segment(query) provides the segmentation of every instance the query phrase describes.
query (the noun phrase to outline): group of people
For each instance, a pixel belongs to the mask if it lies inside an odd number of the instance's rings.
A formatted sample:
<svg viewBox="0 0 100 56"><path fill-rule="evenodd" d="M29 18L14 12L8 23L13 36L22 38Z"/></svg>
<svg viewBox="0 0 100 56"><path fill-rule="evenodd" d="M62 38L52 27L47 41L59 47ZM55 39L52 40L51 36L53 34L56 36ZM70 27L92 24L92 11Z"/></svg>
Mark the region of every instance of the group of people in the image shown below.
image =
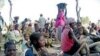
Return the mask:
<svg viewBox="0 0 100 56"><path fill-rule="evenodd" d="M82 24L81 22L77 22L72 18L66 19L65 23L66 21L67 23L63 26L61 26L62 28L60 32L59 32L57 27L55 25L55 20L51 20L51 22L49 17L47 20L42 16L44 15L40 14L40 17L38 21L34 21L36 22L33 24L30 19L25 18L25 20L20 24L18 24L19 17L14 17L14 19L13 24L12 24L8 27L6 28L8 29L7 33L2 36L2 37L6 37L5 38L4 50L5 56L16 56L17 51L22 52L22 56L57 56L57 54L51 53L48 52L48 47L53 47L52 44L53 41L57 42L57 41L61 42L59 43L61 46L61 51L63 52L62 55L65 56L70 56L74 55L78 56L79 55L83 56L85 55L90 56L90 53L93 52L100 52L100 29L97 29L97 28L96 24L92 23L91 24L88 28L85 28ZM57 34L60 33L61 35Z"/></svg>
<svg viewBox="0 0 100 56"><path fill-rule="evenodd" d="M100 51L100 45L99 47L100 43L100 35L98 33L100 33L99 31L100 31L100 29L98 30L97 31L97 26L93 23L91 23L91 24L88 28L87 30L84 26L83 27L81 22L75 22L74 18L68 18L70 19L67 25L65 25L62 31L61 40L61 48L64 54L64 56L76 55L77 56L79 55L84 56L85 55L86 56L90 56L90 54L94 52L95 54L96 52L99 53Z"/></svg>
<svg viewBox="0 0 100 56"><path fill-rule="evenodd" d="M56 35L56 31L53 25L53 22L49 20L49 17L46 21L45 17L44 19L43 16L41 13L39 20L37 21L33 24L30 19L25 18L25 19L20 25L18 22L19 18L18 16L14 17L14 19L13 24L9 25L7 28L8 29L7 33L1 35L3 36L0 38L5 38L5 42L4 47L5 51L4 49L5 56L15 56L17 52L20 53L21 56L51 56L55 55L53 56L57 55L53 53L49 53L47 49L47 48L52 47L52 42L57 40Z"/></svg>

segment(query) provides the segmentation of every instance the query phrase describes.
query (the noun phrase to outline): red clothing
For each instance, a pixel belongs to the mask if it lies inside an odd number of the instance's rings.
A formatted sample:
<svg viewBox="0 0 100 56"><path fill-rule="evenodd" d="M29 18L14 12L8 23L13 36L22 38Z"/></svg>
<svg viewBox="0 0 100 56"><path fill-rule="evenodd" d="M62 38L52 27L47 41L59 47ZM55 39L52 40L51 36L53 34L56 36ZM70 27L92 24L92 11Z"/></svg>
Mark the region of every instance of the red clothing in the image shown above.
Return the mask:
<svg viewBox="0 0 100 56"><path fill-rule="evenodd" d="M65 16L63 11L62 11L58 13L58 15L57 19L55 23L55 27L64 26L65 24Z"/></svg>
<svg viewBox="0 0 100 56"><path fill-rule="evenodd" d="M70 29L65 28L62 33L61 38L61 48L63 52L67 52L70 51L74 44L74 41L71 37L70 39L68 34L70 30Z"/></svg>

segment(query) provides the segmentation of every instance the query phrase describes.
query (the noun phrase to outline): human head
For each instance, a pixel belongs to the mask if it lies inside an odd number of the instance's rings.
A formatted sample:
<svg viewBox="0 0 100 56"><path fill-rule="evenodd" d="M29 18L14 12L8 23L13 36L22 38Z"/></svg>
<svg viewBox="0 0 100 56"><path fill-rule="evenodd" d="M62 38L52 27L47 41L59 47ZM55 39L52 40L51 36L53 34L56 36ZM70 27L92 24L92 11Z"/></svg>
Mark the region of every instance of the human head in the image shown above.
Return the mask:
<svg viewBox="0 0 100 56"><path fill-rule="evenodd" d="M20 16L15 16L14 19L16 23L18 23L19 17Z"/></svg>
<svg viewBox="0 0 100 56"><path fill-rule="evenodd" d="M97 30L97 27L95 23L91 23L91 27L95 30Z"/></svg>
<svg viewBox="0 0 100 56"><path fill-rule="evenodd" d="M27 33L24 34L24 38L27 42L29 40L29 36L31 36Z"/></svg>
<svg viewBox="0 0 100 56"><path fill-rule="evenodd" d="M33 32L30 36L30 42L32 46L33 44L37 51L39 48L46 46L45 45L45 40L42 34L38 32Z"/></svg>
<svg viewBox="0 0 100 56"><path fill-rule="evenodd" d="M77 22L77 27L81 27L82 26L81 22Z"/></svg>
<svg viewBox="0 0 100 56"><path fill-rule="evenodd" d="M12 41L8 41L10 42L6 42L4 45L4 47L5 51L4 49L5 56L16 56L16 49L17 51L15 43Z"/></svg>
<svg viewBox="0 0 100 56"><path fill-rule="evenodd" d="M74 18L68 18L68 21L67 21L72 29L74 29L76 27L76 23Z"/></svg>
<svg viewBox="0 0 100 56"><path fill-rule="evenodd" d="M14 27L16 28L13 29L18 30L19 25L17 24L16 23Z"/></svg>
<svg viewBox="0 0 100 56"><path fill-rule="evenodd" d="M26 18L23 20L26 22L29 20Z"/></svg>
<svg viewBox="0 0 100 56"><path fill-rule="evenodd" d="M44 14L40 14L40 17L44 16L42 15Z"/></svg>

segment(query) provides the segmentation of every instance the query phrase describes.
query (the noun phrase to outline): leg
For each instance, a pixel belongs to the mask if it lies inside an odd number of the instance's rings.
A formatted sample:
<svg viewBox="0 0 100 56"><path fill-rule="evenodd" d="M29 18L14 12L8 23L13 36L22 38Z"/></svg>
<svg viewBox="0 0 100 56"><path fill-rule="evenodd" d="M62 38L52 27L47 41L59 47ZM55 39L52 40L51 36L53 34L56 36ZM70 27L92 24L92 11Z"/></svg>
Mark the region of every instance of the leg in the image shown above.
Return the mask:
<svg viewBox="0 0 100 56"><path fill-rule="evenodd" d="M84 42L85 43L82 43L79 49L78 49L76 53L79 53L84 47L87 51L87 56L89 56L90 53L88 45Z"/></svg>
<svg viewBox="0 0 100 56"><path fill-rule="evenodd" d="M100 45L100 41L98 42L96 42L89 45L90 48L96 46L96 45Z"/></svg>

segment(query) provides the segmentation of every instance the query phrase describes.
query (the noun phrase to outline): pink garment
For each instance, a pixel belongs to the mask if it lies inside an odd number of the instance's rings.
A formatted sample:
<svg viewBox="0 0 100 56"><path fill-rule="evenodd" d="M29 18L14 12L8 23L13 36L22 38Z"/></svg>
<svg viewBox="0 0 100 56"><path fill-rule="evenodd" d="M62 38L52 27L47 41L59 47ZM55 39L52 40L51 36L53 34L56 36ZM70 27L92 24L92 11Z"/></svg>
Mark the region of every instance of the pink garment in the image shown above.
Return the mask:
<svg viewBox="0 0 100 56"><path fill-rule="evenodd" d="M61 38L61 48L63 52L65 52L70 51L70 50L74 44L74 40L70 38L69 39L68 32L71 31L67 28L65 28L62 33Z"/></svg>
<svg viewBox="0 0 100 56"><path fill-rule="evenodd" d="M60 11L58 14L58 15L57 19L55 23L55 27L64 26L65 24L65 16L63 11Z"/></svg>

